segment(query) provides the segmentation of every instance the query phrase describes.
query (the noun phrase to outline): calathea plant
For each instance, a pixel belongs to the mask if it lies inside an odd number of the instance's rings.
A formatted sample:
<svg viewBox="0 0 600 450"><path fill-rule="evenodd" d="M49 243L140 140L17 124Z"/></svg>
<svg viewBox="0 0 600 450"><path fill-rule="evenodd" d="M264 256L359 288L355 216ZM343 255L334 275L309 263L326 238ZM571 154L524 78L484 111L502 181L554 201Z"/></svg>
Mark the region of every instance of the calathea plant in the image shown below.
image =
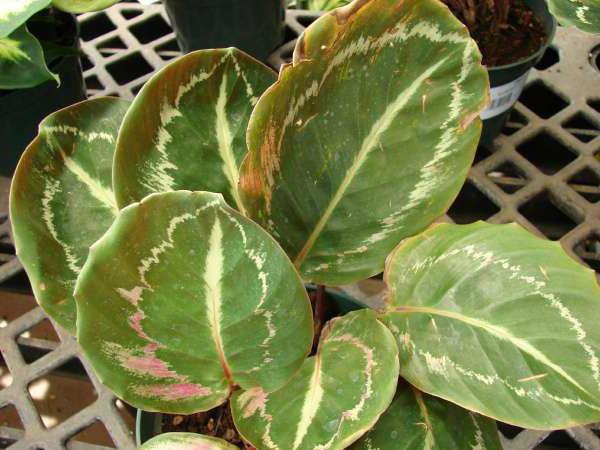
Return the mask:
<svg viewBox="0 0 600 450"><path fill-rule="evenodd" d="M58 76L50 71L46 63L52 60L52 56L68 50L60 48L53 42L41 42L29 31L27 23L34 15L49 7L49 14L40 20L47 21L50 27L52 21L57 20L53 11L54 7L67 12L78 13L102 9L116 3L117 0L1 0L0 5L0 89L15 89L30 88L38 85L45 81L53 79L59 82Z"/></svg>
<svg viewBox="0 0 600 450"><path fill-rule="evenodd" d="M74 105L47 118L21 160L11 190L11 215L16 246L39 302L56 321L75 332L81 346L102 381L125 401L145 410L184 414L207 410L228 402L239 434L257 449L303 449L500 448L494 419L530 428L556 429L600 420L600 331L593 321L600 312L600 293L593 273L569 258L558 245L533 236L515 224L430 225L449 207L465 180L481 130L480 111L487 102L488 80L476 45L446 7L436 0L358 0L315 21L299 40L292 61L278 75L235 49L200 51L178 59L153 77L131 104L107 97ZM312 355L314 320L303 282L333 285L354 282L383 271L389 292L383 307L356 310L325 323ZM234 446L218 438L184 433L162 435L145 444L146 448L230 449Z"/></svg>

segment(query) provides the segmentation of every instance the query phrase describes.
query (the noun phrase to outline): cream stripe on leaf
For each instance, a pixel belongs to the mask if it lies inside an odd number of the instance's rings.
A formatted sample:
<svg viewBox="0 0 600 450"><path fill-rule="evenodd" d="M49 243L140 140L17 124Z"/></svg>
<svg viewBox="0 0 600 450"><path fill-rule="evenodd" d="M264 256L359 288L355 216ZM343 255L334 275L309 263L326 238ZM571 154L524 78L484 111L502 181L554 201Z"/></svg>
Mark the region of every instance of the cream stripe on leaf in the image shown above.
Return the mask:
<svg viewBox="0 0 600 450"><path fill-rule="evenodd" d="M142 445L138 450L239 450L239 448L221 439L209 436L193 433L163 433L151 439Z"/></svg>
<svg viewBox="0 0 600 450"><path fill-rule="evenodd" d="M555 16L562 26L574 26L584 31L597 34L600 33L600 0L548 0L548 6L551 13Z"/></svg>
<svg viewBox="0 0 600 450"><path fill-rule="evenodd" d="M444 400L422 393L402 382L392 403L373 428L352 446L348 450L497 450L501 450L498 432L494 421L474 413L472 413Z"/></svg>
<svg viewBox="0 0 600 450"><path fill-rule="evenodd" d="M293 378L279 390L269 393L256 389L235 392L231 404L234 420L239 431L255 448L277 450L327 450L344 449L370 429L389 405L396 389L398 373L397 348L392 335L371 310L360 310L330 321L322 333L318 350L315 356L309 358Z"/></svg>
<svg viewBox="0 0 600 450"><path fill-rule="evenodd" d="M115 98L103 98L87 101L64 109L47 117L40 125L39 134L24 152L13 179L10 201L11 218L17 253L29 277L36 299L48 314L65 328L74 331L76 311L73 293L76 279L86 259L90 247L111 225L117 212L116 203L112 190L112 162L117 132L129 103Z"/></svg>
<svg viewBox="0 0 600 450"><path fill-rule="evenodd" d="M181 189L222 193L229 205L244 213L238 189L239 167L247 151L245 135L250 114L260 94L275 81L276 75L272 70L237 49L195 51L176 60L152 77L144 86L134 101L126 117L118 139L114 169L114 186L119 206L123 207L144 198L147 194Z"/></svg>
<svg viewBox="0 0 600 450"><path fill-rule="evenodd" d="M445 211L461 188L471 163L480 132L478 113L487 103L488 80L477 48L463 27L444 6L434 0L360 0L323 16L307 29L297 44L292 64L282 70L276 83L260 99L251 116L248 129L248 156L243 162L240 174L242 197L249 215L278 239L305 279L323 284L341 284L363 279L382 270L385 258L399 241L424 229Z"/></svg>
<svg viewBox="0 0 600 450"><path fill-rule="evenodd" d="M289 380L305 360L312 343L312 319L310 303L300 278L289 259L275 241L257 225L227 205L221 195L207 192L173 191L154 194L123 209L109 231L93 246L78 279L75 292L78 315L78 341L99 376L108 387L129 403L143 409L185 414L210 409L225 402L234 388L276 390ZM289 327L289 317L295 318L294 328Z"/></svg>
<svg viewBox="0 0 600 450"><path fill-rule="evenodd" d="M386 278L391 292L382 319L394 333L400 350L401 375L419 389L504 422L535 429L559 429L600 420L600 332L595 319L600 316L600 291L593 272L570 259L558 244L535 237L517 225L492 225L479 222L471 225L438 225L402 243L391 255L386 268Z"/></svg>

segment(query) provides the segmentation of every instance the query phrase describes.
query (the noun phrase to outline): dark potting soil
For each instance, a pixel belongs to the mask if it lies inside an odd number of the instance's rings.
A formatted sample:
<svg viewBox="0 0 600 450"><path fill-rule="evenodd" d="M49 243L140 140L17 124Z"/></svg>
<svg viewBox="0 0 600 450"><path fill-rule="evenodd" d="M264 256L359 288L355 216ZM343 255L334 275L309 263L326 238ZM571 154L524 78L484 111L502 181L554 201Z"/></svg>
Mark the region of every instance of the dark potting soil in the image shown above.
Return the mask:
<svg viewBox="0 0 600 450"><path fill-rule="evenodd" d="M178 415L162 414L162 432L185 432L198 433L223 439L234 445L247 450L255 450L255 448L244 442L234 426L228 402L223 405L208 411L196 413L189 415Z"/></svg>
<svg viewBox="0 0 600 450"><path fill-rule="evenodd" d="M474 0L475 20L469 20L465 15L464 5L471 1L455 0L443 0L457 17L467 26L471 35L477 43L483 55L483 64L489 67L494 67L512 63L532 55L538 51L545 43L548 37L541 22L530 8L521 0L514 0L492 1L496 5L506 2L509 7L507 21L499 20L494 10L489 7L490 3L488 0Z"/></svg>

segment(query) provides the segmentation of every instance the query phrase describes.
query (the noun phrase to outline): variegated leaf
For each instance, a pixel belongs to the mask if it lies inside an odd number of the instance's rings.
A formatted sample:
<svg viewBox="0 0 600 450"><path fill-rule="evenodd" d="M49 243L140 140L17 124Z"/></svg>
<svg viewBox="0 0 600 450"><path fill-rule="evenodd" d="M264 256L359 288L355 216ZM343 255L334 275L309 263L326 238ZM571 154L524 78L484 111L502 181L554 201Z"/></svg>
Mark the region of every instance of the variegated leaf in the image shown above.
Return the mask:
<svg viewBox="0 0 600 450"><path fill-rule="evenodd" d="M481 127L478 113L487 102L487 75L480 63L479 51L465 29L438 0L358 0L319 19L306 30L296 47L293 64L283 69L276 84L262 96L251 117L248 133L249 155L243 163L240 180L249 214L278 239L307 280L327 284L341 284L368 277L382 270L385 257L401 239L419 232L447 209L462 185L473 158Z"/></svg>
<svg viewBox="0 0 600 450"><path fill-rule="evenodd" d="M288 450L307 449L324 450L343 449L356 440L372 426L389 405L395 392L398 373L397 349L392 334L377 320L373 310L360 310L332 320L323 331L317 354L306 361L298 373L278 391L267 393L260 389L255 389L234 393L231 404L234 420L238 429L245 439L259 449L273 449Z"/></svg>
<svg viewBox="0 0 600 450"><path fill-rule="evenodd" d="M32 16L49 5L52 0L0 0L0 38L8 36L21 26Z"/></svg>
<svg viewBox="0 0 600 450"><path fill-rule="evenodd" d="M118 2L120 0L52 0L52 4L62 10L73 13L82 13L101 10L106 8Z"/></svg>
<svg viewBox="0 0 600 450"><path fill-rule="evenodd" d="M239 448L221 439L204 435L191 433L164 433L153 438L142 445L138 450L239 450Z"/></svg>
<svg viewBox="0 0 600 450"><path fill-rule="evenodd" d="M58 83L59 81L58 76L52 73L46 65L43 50L38 40L28 31L26 26L23 25L8 36L0 38L0 89L7 89L5 90L28 88L36 86L48 80L53 79Z"/></svg>
<svg viewBox="0 0 600 450"><path fill-rule="evenodd" d="M497 429L494 421L435 397L424 394L405 384L401 384L392 403L373 428L349 449L352 450L502 450Z"/></svg>
<svg viewBox="0 0 600 450"><path fill-rule="evenodd" d="M91 248L89 257L78 279L75 295L78 309L78 341L102 381L127 402L145 410L178 413L206 410L225 402L235 385L247 389L259 387L271 392L283 385L302 364L312 344L312 318L310 304L302 282L285 254L273 239L257 225L226 205L221 195L202 192L177 191L152 195L124 209L108 232Z"/></svg>
<svg viewBox="0 0 600 450"><path fill-rule="evenodd" d="M36 298L45 311L61 325L71 331L75 328L75 304L72 296L76 279L86 259L89 248L110 226L118 211L111 187L111 168L117 131L129 103L115 98L101 98L83 102L50 115L40 125L39 134L23 154L15 173L11 187L10 205L13 234L18 255L28 275Z"/></svg>
<svg viewBox="0 0 600 450"><path fill-rule="evenodd" d="M421 390L449 400L465 408L524 428L545 429L564 428L600 420L600 326L600 291L593 272L570 259L557 243L535 237L516 224L494 225L479 222L471 225L439 225L401 244L390 256L386 270L386 278L390 290L389 301L383 318L396 337L400 349L401 375Z"/></svg>
<svg viewBox="0 0 600 450"><path fill-rule="evenodd" d="M245 134L250 114L259 96L276 78L273 71L237 49L230 48L222 50L208 50L191 53L173 62L147 82L135 100L121 130L115 160L115 190L120 207L141 199L149 193L184 189L222 193L230 205L244 212L238 193L239 165L247 152Z"/></svg>
<svg viewBox="0 0 600 450"><path fill-rule="evenodd" d="M548 0L548 5L552 14L556 16L559 22L563 25L567 25L574 26L584 31L595 33L600 33L600 0Z"/></svg>

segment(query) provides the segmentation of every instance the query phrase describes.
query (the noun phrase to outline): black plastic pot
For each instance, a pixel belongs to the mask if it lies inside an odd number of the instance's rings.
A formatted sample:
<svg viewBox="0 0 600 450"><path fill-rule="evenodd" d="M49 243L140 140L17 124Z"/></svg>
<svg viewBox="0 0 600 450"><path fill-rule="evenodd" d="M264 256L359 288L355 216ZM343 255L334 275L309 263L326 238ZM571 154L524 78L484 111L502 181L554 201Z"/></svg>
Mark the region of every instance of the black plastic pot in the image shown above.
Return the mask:
<svg viewBox="0 0 600 450"><path fill-rule="evenodd" d="M481 140L482 144L489 145L500 134L508 118L513 107L522 91L531 68L540 60L547 48L553 40L556 28L556 20L549 12L545 0L525 0L526 4L532 9L542 24L548 37L546 43L534 54L510 64L501 66L488 68L491 88L491 105L482 113L483 123L483 128Z"/></svg>
<svg viewBox="0 0 600 450"><path fill-rule="evenodd" d="M136 417L136 443L138 447L153 437L162 433L162 413L149 412L138 409ZM367 306L352 297L337 291L326 289L327 295L334 305L337 311L338 315L343 315L351 311L366 308ZM316 290L315 285L306 285L307 292Z"/></svg>
<svg viewBox="0 0 600 450"><path fill-rule="evenodd" d="M283 41L285 10L283 0L163 0L166 10L176 34L179 45L184 53L200 49L215 48L236 47L265 62L267 58Z"/></svg>
<svg viewBox="0 0 600 450"><path fill-rule="evenodd" d="M18 161L23 151L36 135L39 123L49 114L67 106L85 99L86 93L79 56L74 55L62 57L50 66L51 71L59 74L61 82L59 87L53 79L33 88L7 91L0 90L0 146L0 176L12 176ZM73 15L65 15L70 23L73 34L73 48L79 48L79 33L77 21Z"/></svg>

